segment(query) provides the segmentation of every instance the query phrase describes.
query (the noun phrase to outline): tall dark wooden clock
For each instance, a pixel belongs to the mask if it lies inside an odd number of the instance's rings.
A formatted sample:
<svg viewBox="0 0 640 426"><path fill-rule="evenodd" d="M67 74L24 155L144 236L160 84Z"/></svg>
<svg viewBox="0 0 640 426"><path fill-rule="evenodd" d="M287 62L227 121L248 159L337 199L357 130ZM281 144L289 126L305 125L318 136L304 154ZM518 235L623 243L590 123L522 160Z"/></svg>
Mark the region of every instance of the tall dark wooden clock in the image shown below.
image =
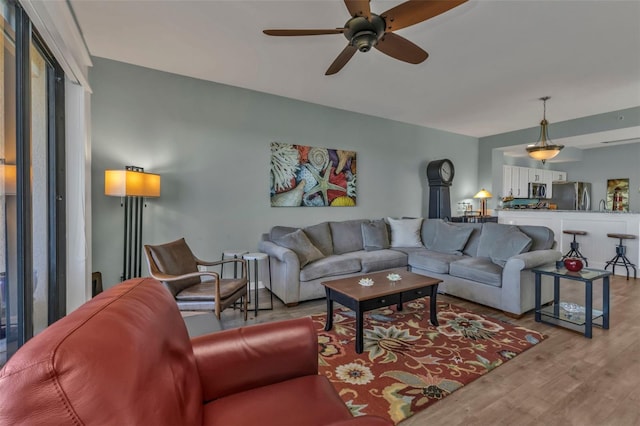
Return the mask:
<svg viewBox="0 0 640 426"><path fill-rule="evenodd" d="M429 198L429 218L436 218L451 219L451 214L450 188L455 174L455 170L452 162L448 159L430 161L427 167L427 179L430 187Z"/></svg>

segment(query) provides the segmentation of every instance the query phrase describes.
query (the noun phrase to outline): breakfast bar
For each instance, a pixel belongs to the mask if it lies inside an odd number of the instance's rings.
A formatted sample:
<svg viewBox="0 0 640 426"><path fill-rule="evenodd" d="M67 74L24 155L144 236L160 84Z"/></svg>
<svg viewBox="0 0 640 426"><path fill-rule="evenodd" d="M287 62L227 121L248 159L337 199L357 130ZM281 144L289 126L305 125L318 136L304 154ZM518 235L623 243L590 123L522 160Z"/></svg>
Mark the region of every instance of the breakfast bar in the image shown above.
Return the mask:
<svg viewBox="0 0 640 426"><path fill-rule="evenodd" d="M613 233L634 235L639 238L625 240L626 250L626 255L633 264L640 265L640 214L636 213L601 211L570 211L537 209L539 210L498 210L497 214L499 223L519 225L542 225L551 228L554 232L557 243L557 249L563 253L570 251L573 235L563 233L562 231L580 229L588 232L580 237L580 251L588 260L590 268L605 269L606 264L616 253L617 240L610 238L607 234ZM615 270L616 275L626 275L627 271L622 267Z"/></svg>

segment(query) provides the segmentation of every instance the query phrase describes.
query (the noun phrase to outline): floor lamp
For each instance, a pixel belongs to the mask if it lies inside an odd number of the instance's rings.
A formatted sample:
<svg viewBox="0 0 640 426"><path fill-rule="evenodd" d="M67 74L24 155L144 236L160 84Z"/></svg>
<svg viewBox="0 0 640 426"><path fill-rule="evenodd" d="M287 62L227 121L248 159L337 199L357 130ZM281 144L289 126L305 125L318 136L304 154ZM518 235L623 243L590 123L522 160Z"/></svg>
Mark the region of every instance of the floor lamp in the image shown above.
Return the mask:
<svg viewBox="0 0 640 426"><path fill-rule="evenodd" d="M145 207L144 198L156 198L160 196L160 176L156 174L146 173L143 168L134 166L126 166L124 170L105 170L105 195L122 197L121 204L124 208L124 231L123 270L120 280L128 279L141 276L142 254L143 207Z"/></svg>

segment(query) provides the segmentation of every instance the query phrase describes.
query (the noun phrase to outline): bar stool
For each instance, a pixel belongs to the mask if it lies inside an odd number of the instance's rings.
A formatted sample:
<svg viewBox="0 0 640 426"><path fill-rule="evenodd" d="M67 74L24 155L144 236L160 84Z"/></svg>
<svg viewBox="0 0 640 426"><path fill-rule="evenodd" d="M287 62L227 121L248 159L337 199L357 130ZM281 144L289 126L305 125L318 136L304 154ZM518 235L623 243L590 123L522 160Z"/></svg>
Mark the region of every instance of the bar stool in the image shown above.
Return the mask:
<svg viewBox="0 0 640 426"><path fill-rule="evenodd" d="M588 267L588 261L586 257L582 255L582 254L579 250L579 244L576 240L576 235L586 235L587 233L586 231L576 230L563 230L563 233L566 234L573 235L573 240L570 244L571 249L561 258L563 259L572 257L577 258L584 260L586 266Z"/></svg>
<svg viewBox="0 0 640 426"><path fill-rule="evenodd" d="M611 238L619 238L619 243L616 247L616 256L607 262L605 268L606 270L611 264L612 268L612 272L615 276L615 266L620 265L624 266L627 272L627 281L629 278L629 267L633 268L634 274L634 279L637 278L637 274L636 267L626 256L626 246L623 245L623 239L634 239L637 237L634 235L628 234L608 233L607 236Z"/></svg>
<svg viewBox="0 0 640 426"><path fill-rule="evenodd" d="M273 296L271 284L271 280L270 263L266 264L269 271L269 280L270 302L270 308L259 308L258 288L259 282L259 278L258 274L259 268L259 262L262 260L266 260L270 262L269 256L264 253L256 252L254 253L247 253L243 255L243 259L247 260L248 274L249 282L251 275L251 261L253 261L253 269L255 286L254 295L254 314L257 316L259 310L273 310Z"/></svg>

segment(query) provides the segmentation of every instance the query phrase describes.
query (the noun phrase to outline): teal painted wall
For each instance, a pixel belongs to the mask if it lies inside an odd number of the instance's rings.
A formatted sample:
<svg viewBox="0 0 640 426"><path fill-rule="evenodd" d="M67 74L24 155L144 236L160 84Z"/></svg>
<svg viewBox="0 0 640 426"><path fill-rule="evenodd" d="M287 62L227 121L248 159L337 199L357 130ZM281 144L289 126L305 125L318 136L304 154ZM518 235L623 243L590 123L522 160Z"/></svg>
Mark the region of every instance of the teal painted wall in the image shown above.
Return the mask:
<svg viewBox="0 0 640 426"><path fill-rule="evenodd" d="M275 225L303 226L329 220L428 215L428 186L424 175L428 161L449 157L457 170L451 196L453 213L458 201L469 198L478 191L478 139L247 90L175 75L103 59L96 58L89 77L92 88L92 170L93 268L103 273L105 288L117 282L121 273L123 214L119 199L104 196L104 170L136 165L162 176L162 198L148 201L144 214L144 243L158 244L184 236L199 257L209 260L218 259L224 249L256 250L260 235ZM269 200L269 144L273 141L358 151L358 206L350 208L271 208Z"/></svg>

